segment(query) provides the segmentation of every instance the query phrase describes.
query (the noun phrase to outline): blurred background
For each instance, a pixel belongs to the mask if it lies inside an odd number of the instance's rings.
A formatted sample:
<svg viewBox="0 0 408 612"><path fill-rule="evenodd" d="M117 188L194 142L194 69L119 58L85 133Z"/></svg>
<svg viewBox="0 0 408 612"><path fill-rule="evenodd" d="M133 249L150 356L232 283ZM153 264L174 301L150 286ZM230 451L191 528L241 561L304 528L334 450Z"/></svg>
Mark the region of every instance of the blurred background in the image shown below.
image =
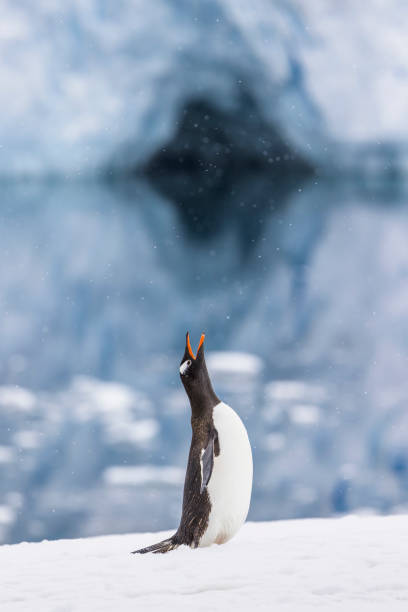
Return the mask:
<svg viewBox="0 0 408 612"><path fill-rule="evenodd" d="M408 511L408 119L408 8L399 0L371 0L366 3L330 0L205 0L123 0L1 1L0 41L0 543L172 528L179 522L184 474L190 440L189 407L177 373L188 328L194 345L205 330L208 365L218 395L233 406L245 420L253 446L255 468L251 520L328 516L351 512L390 513Z"/></svg>

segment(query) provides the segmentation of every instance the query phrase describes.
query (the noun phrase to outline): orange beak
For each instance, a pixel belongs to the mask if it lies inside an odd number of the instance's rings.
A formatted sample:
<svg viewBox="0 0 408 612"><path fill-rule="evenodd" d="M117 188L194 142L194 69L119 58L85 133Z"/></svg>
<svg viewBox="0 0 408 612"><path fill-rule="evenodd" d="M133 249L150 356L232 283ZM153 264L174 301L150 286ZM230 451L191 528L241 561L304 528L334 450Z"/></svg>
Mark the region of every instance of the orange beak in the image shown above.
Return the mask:
<svg viewBox="0 0 408 612"><path fill-rule="evenodd" d="M205 334L202 334L200 340L199 345L197 349L196 355L195 356L192 350L190 340L189 333L187 333L187 345L188 351L192 359L196 360L196 356L201 347L203 343L205 338Z"/></svg>

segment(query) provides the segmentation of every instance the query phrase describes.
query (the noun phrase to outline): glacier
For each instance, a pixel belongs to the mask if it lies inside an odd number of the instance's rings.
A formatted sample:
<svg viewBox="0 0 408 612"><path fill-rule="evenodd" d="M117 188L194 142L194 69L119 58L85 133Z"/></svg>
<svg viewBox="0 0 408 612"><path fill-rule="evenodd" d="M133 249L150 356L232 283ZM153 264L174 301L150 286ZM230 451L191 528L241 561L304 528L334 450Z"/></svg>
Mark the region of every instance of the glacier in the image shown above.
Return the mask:
<svg viewBox="0 0 408 612"><path fill-rule="evenodd" d="M313 4L292 0L281 2L255 0L250 4L234 0L209 0L204 3L192 3L185 0L158 0L147 7L143 0L122 0L114 6L104 0L82 0L63 5L45 0L36 2L3 0L0 51L3 60L0 67L0 166L2 175L58 175L78 177L98 173L124 173L141 167L174 136L183 108L193 100L209 102L228 114L255 112L297 154L322 167L387 174L390 164L395 172L407 173L407 152L406 101L408 96L406 31L408 24L408 12L400 0L371 0L370 11L351 2L339 4L334 0L314 0ZM259 135L247 133L247 149L260 149ZM247 99L252 100L254 111L248 108Z"/></svg>

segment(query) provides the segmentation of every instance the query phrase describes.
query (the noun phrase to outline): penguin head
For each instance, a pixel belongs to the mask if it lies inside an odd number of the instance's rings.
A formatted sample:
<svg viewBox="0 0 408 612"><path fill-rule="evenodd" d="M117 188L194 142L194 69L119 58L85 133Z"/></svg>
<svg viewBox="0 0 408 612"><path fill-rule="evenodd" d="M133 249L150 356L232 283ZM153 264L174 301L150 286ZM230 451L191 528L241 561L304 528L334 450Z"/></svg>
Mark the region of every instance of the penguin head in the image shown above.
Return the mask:
<svg viewBox="0 0 408 612"><path fill-rule="evenodd" d="M193 352L190 341L189 332L186 332L186 345L184 354L180 364L180 375L184 385L189 380L198 379L202 370L203 362L205 366L204 353L204 344L205 334L202 334L196 354Z"/></svg>
<svg viewBox="0 0 408 612"><path fill-rule="evenodd" d="M180 377L190 401L193 412L201 410L208 403L214 404L214 399L217 400L215 403L219 401L212 388L205 361L204 352L204 344L205 334L202 334L200 340L196 354L192 351L189 334L187 331L186 338L186 344L184 354L180 364Z"/></svg>

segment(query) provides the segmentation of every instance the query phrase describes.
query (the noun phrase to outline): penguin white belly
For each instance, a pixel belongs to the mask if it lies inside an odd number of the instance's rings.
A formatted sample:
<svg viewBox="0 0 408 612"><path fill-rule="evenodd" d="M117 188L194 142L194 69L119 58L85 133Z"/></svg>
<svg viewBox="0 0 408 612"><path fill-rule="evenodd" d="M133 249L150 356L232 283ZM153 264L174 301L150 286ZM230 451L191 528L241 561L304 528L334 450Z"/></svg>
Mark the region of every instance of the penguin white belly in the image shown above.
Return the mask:
<svg viewBox="0 0 408 612"><path fill-rule="evenodd" d="M240 418L234 410L225 403L221 402L213 408L213 421L218 434L220 454L214 457L214 463L212 473L207 488L211 504L208 526L200 541L199 546L207 546L214 543L221 544L232 538L242 525L247 517L250 503L253 473L252 452L246 429Z"/></svg>

